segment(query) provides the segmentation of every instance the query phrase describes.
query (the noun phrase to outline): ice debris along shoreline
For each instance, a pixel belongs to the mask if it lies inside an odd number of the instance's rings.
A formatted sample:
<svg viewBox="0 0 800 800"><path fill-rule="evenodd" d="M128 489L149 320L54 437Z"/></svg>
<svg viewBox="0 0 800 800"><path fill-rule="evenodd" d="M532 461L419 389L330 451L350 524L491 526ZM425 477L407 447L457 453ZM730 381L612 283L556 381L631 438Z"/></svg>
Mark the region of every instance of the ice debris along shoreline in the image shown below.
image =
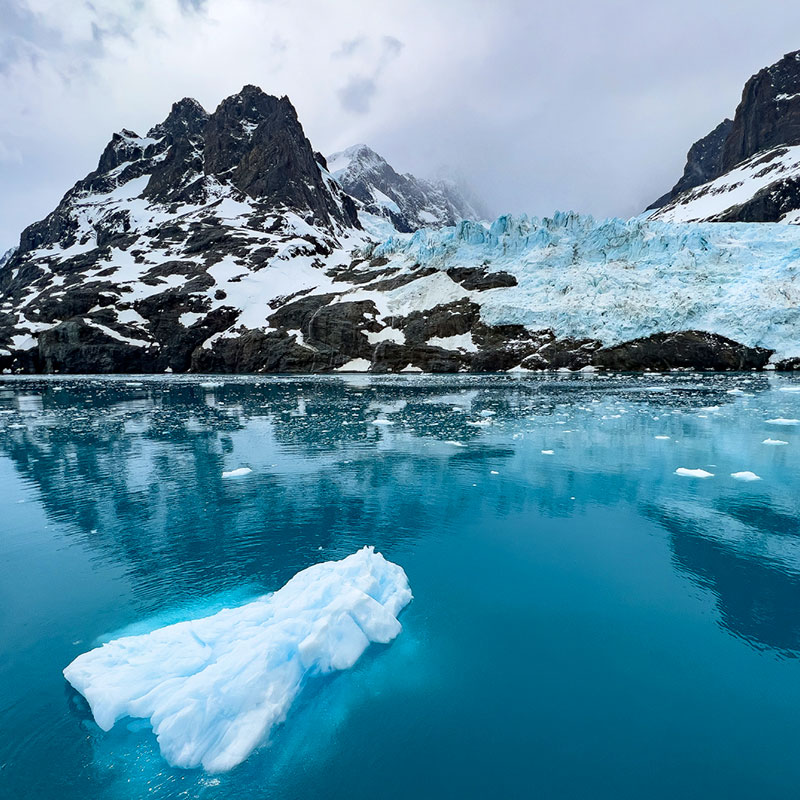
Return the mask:
<svg viewBox="0 0 800 800"><path fill-rule="evenodd" d="M401 632L398 614L413 598L404 570L367 546L344 559L320 563L299 572L278 591L236 608L226 609L211 616L170 625L147 634L116 639L77 657L64 671L65 679L87 699L98 727L107 731L123 717L149 718L163 757L173 766L186 768L201 767L210 772L225 772L243 761L284 718L307 677L351 668L371 642L389 643Z"/></svg>

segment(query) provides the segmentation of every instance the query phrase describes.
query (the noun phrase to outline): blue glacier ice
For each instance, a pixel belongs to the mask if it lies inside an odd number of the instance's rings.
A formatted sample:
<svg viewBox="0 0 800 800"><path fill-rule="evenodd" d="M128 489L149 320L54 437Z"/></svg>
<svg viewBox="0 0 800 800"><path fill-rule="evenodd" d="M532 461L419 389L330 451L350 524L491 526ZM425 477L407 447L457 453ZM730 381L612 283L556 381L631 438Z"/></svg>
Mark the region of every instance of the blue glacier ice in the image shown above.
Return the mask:
<svg viewBox="0 0 800 800"><path fill-rule="evenodd" d="M340 561L319 563L298 573L278 591L237 608L226 609L210 616L163 627L146 634L115 639L77 657L64 671L65 678L87 699L98 726L107 731L122 717L149 718L163 757L172 765L185 768L202 767L211 772L227 771L244 760L285 717L307 676L351 668L371 642L388 643L402 631L397 615L413 599L405 572L368 546Z"/></svg>
<svg viewBox="0 0 800 800"><path fill-rule="evenodd" d="M489 270L503 270L517 277L518 286L481 292L473 298L481 304L481 317L489 324L522 324L535 329L552 329L558 335L596 338L608 345L663 331L695 329L718 333L749 345L774 349L777 357L800 356L800 226L775 224L709 223L681 224L640 218L596 220L590 216L559 212L550 219L503 215L490 225L468 221L440 230L421 229L412 236L392 236L375 250L375 255L444 270L453 267L486 265Z"/></svg>

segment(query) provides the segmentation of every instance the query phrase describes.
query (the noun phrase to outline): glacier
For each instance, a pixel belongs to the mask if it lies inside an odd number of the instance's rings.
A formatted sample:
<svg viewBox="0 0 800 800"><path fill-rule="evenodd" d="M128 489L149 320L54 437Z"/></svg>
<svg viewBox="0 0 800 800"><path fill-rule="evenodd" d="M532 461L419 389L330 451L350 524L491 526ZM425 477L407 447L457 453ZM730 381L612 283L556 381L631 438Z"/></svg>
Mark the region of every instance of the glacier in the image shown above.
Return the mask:
<svg viewBox="0 0 800 800"><path fill-rule="evenodd" d="M438 230L422 229L410 236L394 235L375 248L373 255L410 268L432 267L441 272L454 267L481 265L511 273L518 285L474 294L452 285L447 292L434 292L435 275L417 282L428 282L437 303L472 296L481 303L481 319L489 325L521 324L531 329L550 329L560 336L593 338L612 345L660 332L695 329L720 334L745 344L776 350L776 358L800 357L800 226L770 223L675 223L644 218L600 220L572 212L559 212L548 218L503 215L490 225L465 220L453 227Z"/></svg>
<svg viewBox="0 0 800 800"><path fill-rule="evenodd" d="M117 638L77 657L64 671L65 679L87 699L97 725L106 732L122 717L149 719L163 757L173 766L185 768L203 767L208 772L225 772L240 763L260 744L266 741L271 728L283 721L306 678L352 667L371 642L389 643L401 632L398 614L413 598L404 570L368 546L341 560L319 563L299 572L278 591L244 605L201 618L162 627L147 634Z"/></svg>

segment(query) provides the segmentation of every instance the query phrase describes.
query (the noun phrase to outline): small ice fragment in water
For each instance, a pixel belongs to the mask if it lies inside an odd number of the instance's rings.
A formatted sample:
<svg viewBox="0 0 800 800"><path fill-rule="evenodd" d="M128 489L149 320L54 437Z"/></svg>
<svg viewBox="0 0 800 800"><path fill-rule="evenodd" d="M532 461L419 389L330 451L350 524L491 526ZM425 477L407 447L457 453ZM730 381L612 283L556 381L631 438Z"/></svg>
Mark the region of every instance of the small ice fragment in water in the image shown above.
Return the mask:
<svg viewBox="0 0 800 800"><path fill-rule="evenodd" d="M714 477L713 474L702 469L697 469L679 468L674 471L676 475L687 477L706 478Z"/></svg>
<svg viewBox="0 0 800 800"><path fill-rule="evenodd" d="M493 416L497 413L494 411L486 409L485 409L480 411L480 416L485 418Z"/></svg>
<svg viewBox="0 0 800 800"><path fill-rule="evenodd" d="M458 447L465 447L468 446L461 442L454 440L448 440L444 442L444 443L451 446Z"/></svg>
<svg viewBox="0 0 800 800"><path fill-rule="evenodd" d="M786 392L800 392L800 386L793 386L789 387L780 387L779 391Z"/></svg>
<svg viewBox="0 0 800 800"><path fill-rule="evenodd" d="M490 474L495 475L499 475L499 472L495 470L491 470Z"/></svg>
<svg viewBox="0 0 800 800"><path fill-rule="evenodd" d="M762 443L766 445L788 445L788 442L786 441L767 438Z"/></svg>
<svg viewBox="0 0 800 800"><path fill-rule="evenodd" d="M744 481L757 481L761 480L761 477L750 471L743 471L741 472L731 473L731 477L737 480Z"/></svg>
<svg viewBox="0 0 800 800"><path fill-rule="evenodd" d="M386 426L393 425L396 423L392 420L390 420L383 418L379 418L372 421L372 424L378 426Z"/></svg>
<svg viewBox="0 0 800 800"><path fill-rule="evenodd" d="M657 440L669 440L671 436L663 435L656 435L654 438Z"/></svg>
<svg viewBox="0 0 800 800"><path fill-rule="evenodd" d="M147 634L116 639L77 657L64 671L65 678L87 699L97 725L107 731L124 716L150 720L163 757L173 766L185 768L203 767L210 772L227 771L246 759L276 725L282 722L307 677L351 668L371 642L389 643L402 631L397 615L413 599L404 570L367 546L344 560L319 563L298 573L278 591L241 606L222 610L214 615L166 626Z"/></svg>
<svg viewBox="0 0 800 800"><path fill-rule="evenodd" d="M221 476L223 479L227 478L231 478L240 477L251 473L252 469L248 467L243 467L228 471L223 471Z"/></svg>
<svg viewBox="0 0 800 800"><path fill-rule="evenodd" d="M553 455L555 451L551 450L542 450L541 453L545 455Z"/></svg>
<svg viewBox="0 0 800 800"><path fill-rule="evenodd" d="M768 420L767 419L767 423L770 424L786 426L792 426L800 424L800 420L796 419L786 418L777 418Z"/></svg>

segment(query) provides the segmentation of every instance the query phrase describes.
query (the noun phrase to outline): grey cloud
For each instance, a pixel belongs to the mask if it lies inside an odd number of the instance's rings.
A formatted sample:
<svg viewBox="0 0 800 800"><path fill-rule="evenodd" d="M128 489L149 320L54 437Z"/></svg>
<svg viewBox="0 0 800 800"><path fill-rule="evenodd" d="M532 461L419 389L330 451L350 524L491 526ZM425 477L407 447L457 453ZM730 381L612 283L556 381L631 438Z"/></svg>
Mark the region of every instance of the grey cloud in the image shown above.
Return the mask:
<svg viewBox="0 0 800 800"><path fill-rule="evenodd" d="M372 101L376 93L377 87L374 79L363 76L355 76L350 78L345 86L339 90L338 94L342 108L348 111L359 114L365 114L369 112Z"/></svg>
<svg viewBox="0 0 800 800"><path fill-rule="evenodd" d="M338 48L332 54L332 58L347 58L353 55L364 46L366 40L364 36L360 36L355 38L343 41Z"/></svg>
<svg viewBox="0 0 800 800"><path fill-rule="evenodd" d="M385 55L396 56L400 54L404 47L404 43L395 37L389 35L382 37Z"/></svg>
<svg viewBox="0 0 800 800"><path fill-rule="evenodd" d="M186 12L198 12L205 11L207 7L207 0L179 0L179 4L182 10Z"/></svg>
<svg viewBox="0 0 800 800"><path fill-rule="evenodd" d="M345 86L337 92L341 106L346 111L358 114L366 114L371 110L372 104L377 92L379 80L388 63L399 56L404 46L403 42L393 36L384 35L380 37L377 55L371 58L373 65L369 74L362 74L349 77ZM355 39L343 42L339 49L333 54L337 57L350 56L369 49L371 43L364 37L359 37Z"/></svg>

